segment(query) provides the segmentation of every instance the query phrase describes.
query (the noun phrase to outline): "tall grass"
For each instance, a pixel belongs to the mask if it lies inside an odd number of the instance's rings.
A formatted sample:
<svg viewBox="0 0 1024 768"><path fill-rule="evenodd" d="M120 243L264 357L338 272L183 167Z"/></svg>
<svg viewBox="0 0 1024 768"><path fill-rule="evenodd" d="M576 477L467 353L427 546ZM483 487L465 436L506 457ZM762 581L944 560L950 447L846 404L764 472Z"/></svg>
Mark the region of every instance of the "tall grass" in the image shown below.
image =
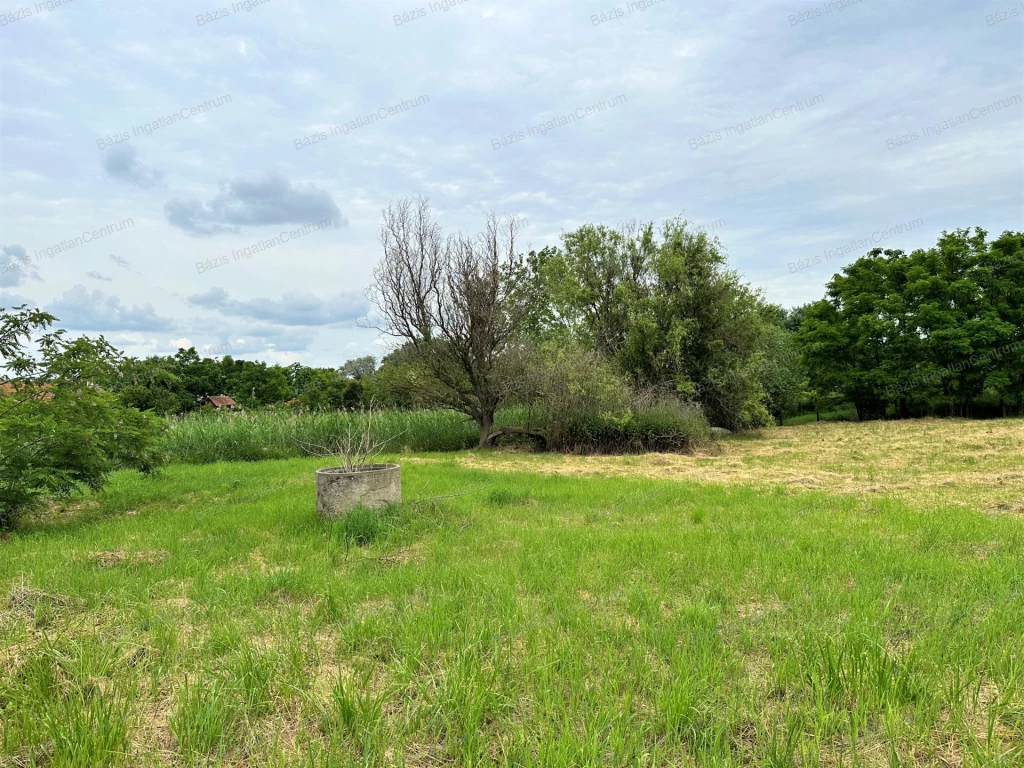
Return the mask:
<svg viewBox="0 0 1024 768"><path fill-rule="evenodd" d="M269 410L226 414L203 412L172 420L162 446L173 461L198 464L220 461L250 461L306 456L304 445L326 445L332 438L341 435L361 416L357 413L336 411L296 413ZM453 411L433 411L385 411L373 414L372 425L375 440L390 440L386 447L388 451L449 451L466 449L478 443L477 426L466 417Z"/></svg>
<svg viewBox="0 0 1024 768"><path fill-rule="evenodd" d="M161 446L172 461L195 464L223 461L252 461L308 456L310 447L332 444L363 417L360 413L339 411L301 412L266 410L240 413L199 412L172 420ZM497 425L529 425L548 434L548 449L581 453L615 453L653 450L672 451L688 449L708 442L710 435L707 423L699 411L685 404L660 401L616 416L608 413L581 413L554 419L521 406L508 407L496 415ZM386 451L444 452L470 449L478 444L478 426L464 415L444 410L416 411L376 411L370 421L374 441L386 442Z"/></svg>

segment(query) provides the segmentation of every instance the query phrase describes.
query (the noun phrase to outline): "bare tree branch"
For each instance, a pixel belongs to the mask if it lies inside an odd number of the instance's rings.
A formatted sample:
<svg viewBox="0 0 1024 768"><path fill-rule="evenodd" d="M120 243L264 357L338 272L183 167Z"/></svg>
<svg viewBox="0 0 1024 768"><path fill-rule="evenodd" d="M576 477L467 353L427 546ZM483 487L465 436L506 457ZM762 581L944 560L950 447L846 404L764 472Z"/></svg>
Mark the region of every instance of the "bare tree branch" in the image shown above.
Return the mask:
<svg viewBox="0 0 1024 768"><path fill-rule="evenodd" d="M384 322L383 332L412 344L420 361L445 391L452 406L473 418L480 427L482 446L493 430L496 409L516 387L511 366L499 364L516 347L530 304L515 279L522 261L516 249L519 224L516 218L489 215L484 233L472 238L459 233L445 239L425 197L399 200L384 211L380 235L384 255L375 271L372 298Z"/></svg>

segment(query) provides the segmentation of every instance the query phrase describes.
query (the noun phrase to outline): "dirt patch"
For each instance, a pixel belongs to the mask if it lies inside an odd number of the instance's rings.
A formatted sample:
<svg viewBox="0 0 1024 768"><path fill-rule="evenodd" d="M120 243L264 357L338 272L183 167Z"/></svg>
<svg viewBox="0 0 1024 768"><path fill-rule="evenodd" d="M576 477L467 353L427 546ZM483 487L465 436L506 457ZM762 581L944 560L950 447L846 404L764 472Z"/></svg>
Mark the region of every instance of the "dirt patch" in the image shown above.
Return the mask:
<svg viewBox="0 0 1024 768"><path fill-rule="evenodd" d="M140 709L140 726L133 734L133 750L138 756L148 755L152 756L159 755L169 762L173 761L176 750L176 743L169 726L169 720L171 708L171 696L164 696L156 699L146 699Z"/></svg>
<svg viewBox="0 0 1024 768"><path fill-rule="evenodd" d="M361 622L373 616L394 611L395 607L394 602L389 598L379 598L366 600L355 607L354 612L354 616L356 620Z"/></svg>
<svg viewBox="0 0 1024 768"><path fill-rule="evenodd" d="M1024 502L1013 502L1004 501L987 504L985 510L998 514L1014 516L1024 516Z"/></svg>
<svg viewBox="0 0 1024 768"><path fill-rule="evenodd" d="M386 553L376 558L380 564L394 566L401 565L407 565L411 563L418 564L422 562L425 558L425 548L423 542L417 542L417 543L390 553Z"/></svg>

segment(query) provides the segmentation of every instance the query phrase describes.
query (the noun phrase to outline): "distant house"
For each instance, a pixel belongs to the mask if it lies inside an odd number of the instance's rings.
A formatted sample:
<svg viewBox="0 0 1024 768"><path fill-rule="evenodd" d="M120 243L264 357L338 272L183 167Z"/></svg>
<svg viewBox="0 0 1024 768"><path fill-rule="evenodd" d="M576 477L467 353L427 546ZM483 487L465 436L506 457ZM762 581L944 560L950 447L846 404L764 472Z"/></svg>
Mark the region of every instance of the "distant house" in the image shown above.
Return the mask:
<svg viewBox="0 0 1024 768"><path fill-rule="evenodd" d="M226 410L231 411L242 410L241 406L229 396L220 395L218 396L209 396L204 399L201 407L209 407L215 410Z"/></svg>
<svg viewBox="0 0 1024 768"><path fill-rule="evenodd" d="M5 396L11 396L26 386L23 382L16 383L9 381L0 382L0 395ZM35 397L43 400L51 400L54 396L51 383L44 383L39 387L41 391Z"/></svg>

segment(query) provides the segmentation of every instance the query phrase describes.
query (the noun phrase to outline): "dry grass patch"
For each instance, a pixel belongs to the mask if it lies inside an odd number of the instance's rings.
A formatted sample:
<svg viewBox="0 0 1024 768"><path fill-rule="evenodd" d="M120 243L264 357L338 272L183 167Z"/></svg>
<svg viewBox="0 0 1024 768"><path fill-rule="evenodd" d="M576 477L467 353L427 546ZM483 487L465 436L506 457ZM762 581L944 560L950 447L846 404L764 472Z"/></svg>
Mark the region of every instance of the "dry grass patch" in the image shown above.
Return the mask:
<svg viewBox="0 0 1024 768"><path fill-rule="evenodd" d="M750 602L737 605L736 610L738 617L742 619L755 618L771 613L783 610L785 605L778 601L770 601L766 602L758 601L752 601Z"/></svg>
<svg viewBox="0 0 1024 768"><path fill-rule="evenodd" d="M689 454L648 454L628 456L537 455L471 452L458 460L463 466L498 471L515 470L575 476L640 476L665 479L680 479L712 484L737 484L784 488L789 492L817 490L854 495L892 495L918 508L957 505L997 514L1024 515L1024 419L977 421L957 419L922 419L901 421L819 423L770 429L755 435L726 438L713 448Z"/></svg>
<svg viewBox="0 0 1024 768"><path fill-rule="evenodd" d="M98 552L89 552L86 559L101 568L109 568L124 564L135 564L154 565L170 557L170 553L165 550L154 550L152 551L132 552L120 551Z"/></svg>
<svg viewBox="0 0 1024 768"><path fill-rule="evenodd" d="M69 599L58 595L52 594L21 584L12 588L8 596L6 609L13 615L30 618L41 605L56 610L68 607L71 603Z"/></svg>

